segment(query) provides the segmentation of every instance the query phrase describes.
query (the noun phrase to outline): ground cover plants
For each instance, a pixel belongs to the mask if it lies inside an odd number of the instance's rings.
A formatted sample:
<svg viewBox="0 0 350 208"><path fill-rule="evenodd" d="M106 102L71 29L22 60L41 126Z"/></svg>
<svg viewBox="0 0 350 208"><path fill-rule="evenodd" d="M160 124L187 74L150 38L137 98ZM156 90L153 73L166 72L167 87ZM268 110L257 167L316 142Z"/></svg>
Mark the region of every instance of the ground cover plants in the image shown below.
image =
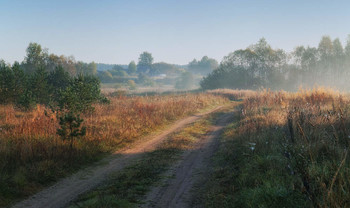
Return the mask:
<svg viewBox="0 0 350 208"><path fill-rule="evenodd" d="M348 156L349 146L350 103L348 95L326 89L319 88L312 90L300 90L295 93L263 91L257 92L246 97L237 112L237 120L227 127L222 139L222 144L220 150L213 160L215 165L201 196L206 207L350 207L350 164ZM234 96L240 91L231 91Z"/></svg>

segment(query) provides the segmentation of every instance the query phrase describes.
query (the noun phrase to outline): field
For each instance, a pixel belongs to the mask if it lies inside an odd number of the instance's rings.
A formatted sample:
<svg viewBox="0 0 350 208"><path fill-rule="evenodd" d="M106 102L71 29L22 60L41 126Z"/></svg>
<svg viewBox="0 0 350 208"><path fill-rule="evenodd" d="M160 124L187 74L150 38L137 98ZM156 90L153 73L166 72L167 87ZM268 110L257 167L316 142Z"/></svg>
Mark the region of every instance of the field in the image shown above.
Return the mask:
<svg viewBox="0 0 350 208"><path fill-rule="evenodd" d="M295 93L263 91L257 92L245 92L229 90L223 90L211 91L216 94L224 94L230 97L245 97L236 114L236 120L227 127L222 139L222 145L214 159L215 163L210 178L205 181L205 186L196 201L205 200L205 207L350 207L350 163L348 157L349 145L350 103L348 95L326 89L319 88L312 90L300 90Z"/></svg>
<svg viewBox="0 0 350 208"><path fill-rule="evenodd" d="M90 190L71 203L70 207L132 207L157 203L145 200L150 198L163 203L174 200L183 200L164 195L162 191L158 191L156 197L151 194L158 188L178 192L178 187L189 187L185 195L190 198L191 206L208 207L350 207L350 163L348 159L350 131L350 98L348 94L324 88L291 92L263 90L259 91L222 89L208 91L204 93L192 93L143 96L110 96L111 104L94 104L94 112L83 116L84 124L87 128L87 135L74 141L72 150L68 141L64 141L56 135L58 124L55 113L40 105L33 111L25 112L17 110L11 105L1 106L0 111L1 144L0 155L1 165L0 180L1 206L6 206L20 199L35 193L60 179L86 167L112 153L125 147L131 147L145 136L165 132L174 121L199 112L206 112L219 106L226 106L191 124L182 125L180 132L174 131L143 155L135 156L135 160L127 159L128 163L119 171L113 173L103 185ZM204 146L198 152L199 144L208 140L218 145ZM230 116L230 120L217 124L220 115ZM208 137L219 127L224 129L222 134L217 133L209 140ZM198 175L185 175L198 167L202 172ZM191 181L190 185L176 182L179 173L184 181ZM200 152L211 151L215 155L207 154L208 161L204 159ZM202 165L187 167L188 162ZM172 185L172 176L177 184ZM187 155L198 155L191 158Z"/></svg>
<svg viewBox="0 0 350 208"><path fill-rule="evenodd" d="M75 140L71 150L69 142L61 140L57 135L58 122L55 114L45 107L38 105L34 111L24 112L15 109L12 105L0 106L0 206L5 206L19 199L30 195L63 177L68 175L85 166L100 159L104 156L123 147L130 145L136 140L155 131L165 128L169 123L199 111L217 106L227 102L225 98L219 96L201 93L203 94L187 94L158 96L128 97L110 97L111 104L94 104L94 112L83 116L84 121L83 125L87 127L86 137Z"/></svg>

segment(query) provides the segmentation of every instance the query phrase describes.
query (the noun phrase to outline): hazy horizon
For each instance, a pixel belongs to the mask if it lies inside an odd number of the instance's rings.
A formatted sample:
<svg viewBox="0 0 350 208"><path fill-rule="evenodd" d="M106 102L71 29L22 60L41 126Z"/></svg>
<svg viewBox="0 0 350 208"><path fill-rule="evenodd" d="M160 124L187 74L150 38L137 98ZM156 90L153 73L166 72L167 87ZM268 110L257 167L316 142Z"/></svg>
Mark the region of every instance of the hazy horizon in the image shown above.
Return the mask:
<svg viewBox="0 0 350 208"><path fill-rule="evenodd" d="M75 59L87 62L114 64L127 64L132 60L137 61L139 54L145 51L151 52L156 62L165 62L177 64L186 64L194 58L199 59L205 55L216 59L220 62L224 56L233 51L253 44L263 37L270 43L273 48L280 48L289 52L299 45L317 46L323 35L328 35L334 38L339 38L344 45L349 33L350 15L347 11L350 7L350 2L344 1L333 2L329 1L265 1L152 1L73 1L20 1L0 0L0 18L4 21L0 30L2 37L0 41L0 58L10 63L23 60L26 48L30 42L37 42L54 54L73 55Z"/></svg>

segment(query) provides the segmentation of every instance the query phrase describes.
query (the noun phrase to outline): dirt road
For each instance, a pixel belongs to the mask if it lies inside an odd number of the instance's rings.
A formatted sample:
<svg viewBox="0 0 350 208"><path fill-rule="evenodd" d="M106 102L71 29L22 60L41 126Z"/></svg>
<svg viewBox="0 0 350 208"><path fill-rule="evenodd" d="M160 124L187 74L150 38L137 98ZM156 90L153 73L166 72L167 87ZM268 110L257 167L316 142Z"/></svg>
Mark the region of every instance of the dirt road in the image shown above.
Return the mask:
<svg viewBox="0 0 350 208"><path fill-rule="evenodd" d="M177 122L158 135L143 139L138 142L130 148L119 151L99 162L98 164L82 170L71 176L60 181L51 187L45 189L26 200L25 200L13 206L16 208L31 208L49 208L63 207L67 205L81 194L96 187L108 178L108 176L112 173L122 169L136 159L140 158L146 152L154 150L168 135L177 131L189 124L194 122L206 115L211 113L221 108L220 106L214 109L200 114L188 117Z"/></svg>
<svg viewBox="0 0 350 208"><path fill-rule="evenodd" d="M196 149L189 150L183 154L181 161L172 168L166 175L175 177L165 182L166 186L159 186L154 188L147 196L146 203L143 207L151 207L184 208L189 207L188 202L192 199L191 190L194 184L201 175L207 168L206 166L209 159L214 153L219 145L219 141L218 139L224 128L233 116L233 113L226 113L218 119L217 123L211 127L211 132L204 138L199 141L196 145Z"/></svg>

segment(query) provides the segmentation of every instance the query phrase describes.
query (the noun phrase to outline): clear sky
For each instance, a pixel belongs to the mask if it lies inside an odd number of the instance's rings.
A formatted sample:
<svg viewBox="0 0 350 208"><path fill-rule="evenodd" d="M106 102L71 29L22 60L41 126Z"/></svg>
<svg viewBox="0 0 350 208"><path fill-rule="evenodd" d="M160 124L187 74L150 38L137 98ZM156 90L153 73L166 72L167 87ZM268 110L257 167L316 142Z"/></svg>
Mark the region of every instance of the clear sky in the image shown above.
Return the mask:
<svg viewBox="0 0 350 208"><path fill-rule="evenodd" d="M317 46L322 35L328 35L334 38L339 37L344 44L350 31L350 0L214 0L209 1L201 0L90 0L0 0L0 58L11 63L16 60L22 61L25 55L25 50L30 42L36 42L49 49L50 53L69 55L74 55L76 59L88 62L93 61L101 63L126 64L133 60L137 61L139 54L145 51L151 52L156 62L164 61L169 63L186 64L194 58L200 58L205 55L221 61L224 56L233 51L257 42L261 37L265 37L273 48L281 48L291 52L296 45L304 45Z"/></svg>

